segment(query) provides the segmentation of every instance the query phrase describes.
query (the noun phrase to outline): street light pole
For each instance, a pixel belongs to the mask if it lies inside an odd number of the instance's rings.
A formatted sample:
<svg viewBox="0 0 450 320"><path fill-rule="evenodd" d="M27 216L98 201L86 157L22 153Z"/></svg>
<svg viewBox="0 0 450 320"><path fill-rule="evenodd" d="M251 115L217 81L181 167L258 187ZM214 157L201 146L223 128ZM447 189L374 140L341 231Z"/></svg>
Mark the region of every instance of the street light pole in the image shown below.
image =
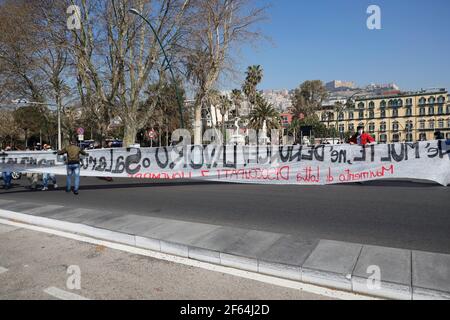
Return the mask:
<svg viewBox="0 0 450 320"><path fill-rule="evenodd" d="M144 17L140 11L134 8L131 8L127 11L130 13L136 15L140 17L148 24L152 31L163 53L166 62L168 66L175 89L176 93L180 116L181 128L184 129L183 108L181 100L181 98L176 79L175 78L174 73L172 69L171 64L169 60L163 45L156 31L153 26L148 19Z"/></svg>

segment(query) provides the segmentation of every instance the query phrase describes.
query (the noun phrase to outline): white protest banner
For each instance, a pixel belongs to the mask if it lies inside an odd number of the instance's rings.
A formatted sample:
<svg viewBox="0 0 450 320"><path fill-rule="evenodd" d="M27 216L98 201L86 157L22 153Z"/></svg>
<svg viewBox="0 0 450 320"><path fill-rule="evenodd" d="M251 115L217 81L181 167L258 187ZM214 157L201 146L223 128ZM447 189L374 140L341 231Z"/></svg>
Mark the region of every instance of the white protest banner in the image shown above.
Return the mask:
<svg viewBox="0 0 450 320"><path fill-rule="evenodd" d="M197 179L238 183L277 184L321 185L390 179L416 179L433 181L445 186L450 184L450 143L443 141L427 141L423 142L370 145L364 147L351 145L321 145L309 147L299 145L291 146L233 146L211 145L179 146L155 148L106 149L88 150L89 156L82 159L81 176L106 177L120 177L142 179ZM51 152L7 152L0 155L0 170L46 173L65 175L64 158Z"/></svg>

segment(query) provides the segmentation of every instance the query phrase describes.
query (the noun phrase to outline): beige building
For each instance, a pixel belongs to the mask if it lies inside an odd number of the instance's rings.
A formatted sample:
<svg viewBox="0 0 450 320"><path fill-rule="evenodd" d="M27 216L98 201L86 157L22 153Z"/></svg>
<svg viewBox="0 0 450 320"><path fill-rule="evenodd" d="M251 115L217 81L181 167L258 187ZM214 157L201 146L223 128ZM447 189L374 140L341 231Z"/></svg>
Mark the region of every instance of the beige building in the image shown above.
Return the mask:
<svg viewBox="0 0 450 320"><path fill-rule="evenodd" d="M407 92L389 96L369 96L356 98L353 108L345 108L340 112L334 108L330 107L325 107L319 112L319 116L322 122L328 127L335 127L342 135L346 132L355 132L358 126L364 126L366 131L374 136L379 143L430 140L434 139L434 133L439 130L445 137L450 139L450 104L448 90L442 89L416 92Z"/></svg>

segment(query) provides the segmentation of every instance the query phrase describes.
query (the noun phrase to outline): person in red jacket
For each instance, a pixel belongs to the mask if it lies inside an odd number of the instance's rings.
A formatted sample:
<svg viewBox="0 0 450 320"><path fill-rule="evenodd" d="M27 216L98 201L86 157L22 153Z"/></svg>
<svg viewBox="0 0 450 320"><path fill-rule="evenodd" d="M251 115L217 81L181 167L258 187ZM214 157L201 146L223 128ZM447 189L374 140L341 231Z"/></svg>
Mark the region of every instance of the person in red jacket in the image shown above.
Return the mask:
<svg viewBox="0 0 450 320"><path fill-rule="evenodd" d="M364 127L360 126L357 129L357 133L353 136L350 139L350 144L355 144L363 146L366 146L364 145L375 143L375 139L370 135L364 132Z"/></svg>

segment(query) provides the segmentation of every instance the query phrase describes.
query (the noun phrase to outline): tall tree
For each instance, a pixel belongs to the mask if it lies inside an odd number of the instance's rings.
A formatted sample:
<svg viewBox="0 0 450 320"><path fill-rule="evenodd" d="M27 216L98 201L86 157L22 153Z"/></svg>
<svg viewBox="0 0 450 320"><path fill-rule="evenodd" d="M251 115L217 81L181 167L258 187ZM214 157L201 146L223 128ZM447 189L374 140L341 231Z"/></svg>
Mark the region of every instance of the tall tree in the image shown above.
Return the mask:
<svg viewBox="0 0 450 320"><path fill-rule="evenodd" d="M264 121L266 121L268 131L269 130L274 129L278 129L280 126L280 118L279 113L268 101L258 94L256 98L256 106L252 111L250 115L250 127L258 131L263 128Z"/></svg>
<svg viewBox="0 0 450 320"><path fill-rule="evenodd" d="M188 43L186 43L187 54L185 60L188 78L192 81L195 87L194 144L201 144L202 134L202 112L207 106L208 96L214 88L219 77L223 72L227 72L233 64L230 60L233 54L233 50L259 37L260 33L254 28L255 24L264 18L264 8L258 8L249 0L193 0L194 8Z"/></svg>
<svg viewBox="0 0 450 320"><path fill-rule="evenodd" d="M307 117L315 115L316 111L321 107L322 103L327 97L327 91L322 81L318 80L314 80L312 81L306 81L299 86L299 88L295 89L294 93L292 97L292 112L295 118L300 118Z"/></svg>
<svg viewBox="0 0 450 320"><path fill-rule="evenodd" d="M23 97L39 102L43 102L46 89L46 82L43 74L40 68L41 64L38 53L44 46L40 39L42 27L38 22L37 9L39 5L37 1L14 0L6 0L0 6L0 81L1 93L4 99Z"/></svg>
<svg viewBox="0 0 450 320"><path fill-rule="evenodd" d="M124 144L129 145L135 142L138 130L143 126L147 119L139 116L145 108L148 112L147 117L154 111L155 105L146 105L145 92L149 85L157 81L160 74L167 67L162 57L162 51L155 35L150 28L141 18L129 14L128 10L132 7L137 9L153 23L155 31L169 55L173 55L177 42L182 35L181 31L186 21L185 16L190 0L113 0L109 1L97 0L89 1L79 0L82 13L81 30L73 30L73 42L79 81L80 93L84 95L87 103L95 106L95 111L104 121L102 130L106 131L111 120L116 116L120 118L124 126Z"/></svg>
<svg viewBox="0 0 450 320"><path fill-rule="evenodd" d="M235 109L235 115L236 117L240 117L240 109L242 105L243 100L242 91L238 89L233 89L231 95L231 99Z"/></svg>
<svg viewBox="0 0 450 320"><path fill-rule="evenodd" d="M261 66L259 65L252 65L254 66L249 66L246 72L246 78L243 87L243 91L251 105L253 106L257 103L256 98L257 100L257 88L258 84L262 81L263 77L263 70Z"/></svg>

